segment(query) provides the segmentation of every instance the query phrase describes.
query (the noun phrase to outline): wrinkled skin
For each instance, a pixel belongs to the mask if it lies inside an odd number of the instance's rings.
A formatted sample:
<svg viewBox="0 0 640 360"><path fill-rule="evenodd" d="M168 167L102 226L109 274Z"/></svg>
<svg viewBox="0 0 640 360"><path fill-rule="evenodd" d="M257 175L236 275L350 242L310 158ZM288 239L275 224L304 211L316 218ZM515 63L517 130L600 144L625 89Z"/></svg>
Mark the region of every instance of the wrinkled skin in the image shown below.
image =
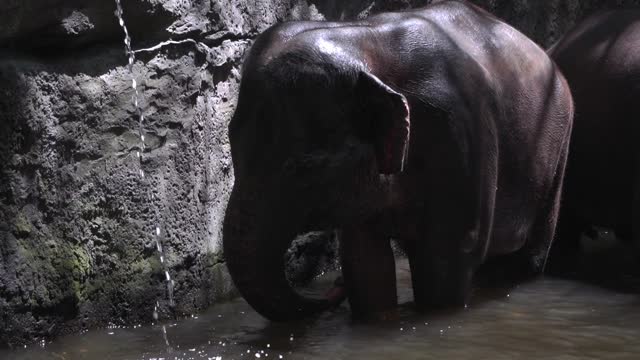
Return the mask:
<svg viewBox="0 0 640 360"><path fill-rule="evenodd" d="M382 14L357 22L291 22L272 27L258 38L245 62L237 110L229 126L230 140L236 181L227 210L224 227L224 249L230 273L241 294L259 313L272 320L298 319L321 311L340 302L341 288L330 290L326 299L305 298L291 289L284 276L282 256L296 234L318 229L341 228L341 257L345 289L355 317L383 316L397 305L394 262L389 240L393 236L406 244L412 274L415 302L418 308L465 304L475 269L489 258L510 254L532 273L540 271L554 233L573 110L568 86L544 51L519 32L476 7L460 1L444 1L415 11Z"/></svg>
<svg viewBox="0 0 640 360"><path fill-rule="evenodd" d="M580 235L594 225L614 229L618 237L639 240L640 184L638 173L640 169L639 154L640 82L640 9L603 12L590 17L567 33L549 52L564 74L572 90L576 108L575 124L572 135L557 239L552 251L552 267L559 271L571 270L565 266L579 250Z"/></svg>

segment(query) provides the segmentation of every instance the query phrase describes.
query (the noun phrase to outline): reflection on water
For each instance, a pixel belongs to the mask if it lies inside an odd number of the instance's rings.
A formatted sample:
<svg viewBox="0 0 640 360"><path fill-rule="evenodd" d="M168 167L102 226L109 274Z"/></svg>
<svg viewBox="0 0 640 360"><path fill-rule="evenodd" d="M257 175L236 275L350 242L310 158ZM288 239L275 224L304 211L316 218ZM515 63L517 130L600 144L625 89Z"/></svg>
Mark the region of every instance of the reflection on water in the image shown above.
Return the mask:
<svg viewBox="0 0 640 360"><path fill-rule="evenodd" d="M640 359L640 298L637 294L612 290L578 281L548 278L535 280L508 290L504 288L477 291L467 309L423 315L416 314L408 301L412 298L407 262L400 262L398 268L401 308L401 316L397 321L368 325L351 323L347 304L316 319L292 324L273 324L260 317L241 299L216 306L205 314L181 320L167 327L173 349L167 349L156 328L150 326L134 328L97 330L80 335L61 338L42 347L37 345L11 352L0 353L0 359L217 359L499 359Z"/></svg>

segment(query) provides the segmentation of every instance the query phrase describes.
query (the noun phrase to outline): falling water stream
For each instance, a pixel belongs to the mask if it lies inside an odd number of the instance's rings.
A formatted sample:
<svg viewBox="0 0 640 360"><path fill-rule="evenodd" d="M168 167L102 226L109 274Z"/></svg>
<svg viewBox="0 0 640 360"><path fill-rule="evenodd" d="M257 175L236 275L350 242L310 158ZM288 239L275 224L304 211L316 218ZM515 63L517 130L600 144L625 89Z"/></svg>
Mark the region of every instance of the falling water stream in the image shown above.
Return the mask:
<svg viewBox="0 0 640 360"><path fill-rule="evenodd" d="M125 35L124 40L126 54L128 58L128 67L131 77L131 84L133 91L132 101L138 117L138 129L140 141L140 148L136 153L139 165L139 174L143 190L146 194L145 198L150 207L154 208L153 224L154 224L153 236L155 243L158 256L163 268L167 290L168 303L170 308L175 307L173 293L174 283L168 270L161 240L161 230L158 219L159 219L157 208L153 206L153 195L151 191L151 183L145 175L143 163L145 144L144 116L140 100L141 98L134 72L135 53L132 49L130 36L126 25L124 21L122 5L120 0L115 0L116 4L116 15L120 25ZM157 301L154 307L153 316L154 320L159 321L159 313L160 303ZM166 346L170 346L167 334L166 325L162 325L162 332L164 341Z"/></svg>

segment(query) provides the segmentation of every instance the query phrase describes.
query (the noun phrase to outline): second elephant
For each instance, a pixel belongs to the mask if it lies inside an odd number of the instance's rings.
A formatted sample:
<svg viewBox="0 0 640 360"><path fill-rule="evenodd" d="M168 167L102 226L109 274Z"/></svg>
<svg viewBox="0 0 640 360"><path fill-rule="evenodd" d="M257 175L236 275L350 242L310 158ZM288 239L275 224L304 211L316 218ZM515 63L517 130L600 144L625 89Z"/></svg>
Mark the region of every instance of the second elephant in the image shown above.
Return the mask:
<svg viewBox="0 0 640 360"><path fill-rule="evenodd" d="M577 110L574 129L572 134L557 241L553 251L553 265L556 270L570 270L566 266L579 250L581 234L592 225L613 229L620 238L634 239L640 245L640 103L640 49L640 9L628 9L602 12L589 17L567 33L549 52L567 78L574 96Z"/></svg>

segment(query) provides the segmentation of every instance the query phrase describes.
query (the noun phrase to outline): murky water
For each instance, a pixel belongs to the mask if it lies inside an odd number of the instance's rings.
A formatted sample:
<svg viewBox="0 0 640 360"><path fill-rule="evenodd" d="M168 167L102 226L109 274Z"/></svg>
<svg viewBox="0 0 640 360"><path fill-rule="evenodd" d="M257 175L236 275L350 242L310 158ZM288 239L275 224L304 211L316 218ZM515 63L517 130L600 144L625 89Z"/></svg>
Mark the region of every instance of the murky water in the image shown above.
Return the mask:
<svg viewBox="0 0 640 360"><path fill-rule="evenodd" d="M607 273L622 280L605 284L618 288L614 290L580 281L549 278L535 280L510 289L499 288L477 291L468 309L419 315L412 310L410 280L406 262L399 262L398 269L401 307L399 319L388 323L364 325L351 323L347 304L316 319L292 324L273 324L260 317L241 299L216 306L206 313L169 324L167 328L172 348L168 349L158 333L158 326L96 330L80 335L60 338L52 342L0 354L1 359L239 359L347 359L640 359L640 297L636 279L619 268L619 262L614 258L611 262L601 261L586 265L586 273Z"/></svg>

